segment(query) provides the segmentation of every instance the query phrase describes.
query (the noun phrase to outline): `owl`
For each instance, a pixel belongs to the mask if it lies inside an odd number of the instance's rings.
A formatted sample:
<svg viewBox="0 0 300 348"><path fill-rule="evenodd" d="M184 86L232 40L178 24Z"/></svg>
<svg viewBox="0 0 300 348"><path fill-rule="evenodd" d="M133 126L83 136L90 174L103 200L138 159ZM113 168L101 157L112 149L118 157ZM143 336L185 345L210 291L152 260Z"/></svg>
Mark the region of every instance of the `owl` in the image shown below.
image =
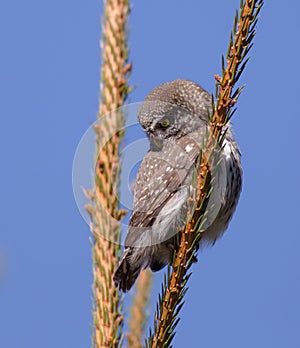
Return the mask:
<svg viewBox="0 0 300 348"><path fill-rule="evenodd" d="M186 222L190 207L189 203L195 191L195 173L198 169L197 163L200 150L204 145L205 136L209 127L209 119L212 113L212 96L193 81L179 79L171 82L164 83L153 89L147 96L138 111L138 118L149 139L150 149L144 158L139 169L134 187L134 197L133 210L130 217L124 253L113 277L116 287L125 292L131 289L141 270L148 267L154 272L158 271L171 262L178 232L183 228ZM213 199L206 224L202 226L202 236L199 246L213 244L225 231L234 212L240 195L242 173L239 148L233 138L230 122L227 122L223 145L220 153L222 165L218 166L214 182Z"/></svg>

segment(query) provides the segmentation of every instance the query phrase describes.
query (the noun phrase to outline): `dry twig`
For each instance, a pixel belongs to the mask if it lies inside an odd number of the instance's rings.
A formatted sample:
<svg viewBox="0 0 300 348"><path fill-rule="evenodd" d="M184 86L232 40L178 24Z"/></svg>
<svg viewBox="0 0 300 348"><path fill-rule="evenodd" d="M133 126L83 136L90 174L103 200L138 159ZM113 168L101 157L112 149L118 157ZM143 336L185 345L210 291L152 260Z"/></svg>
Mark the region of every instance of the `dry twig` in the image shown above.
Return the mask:
<svg viewBox="0 0 300 348"><path fill-rule="evenodd" d="M142 340L144 333L147 320L147 312L146 312L149 302L151 291L153 275L149 270L145 270L141 272L141 273L136 283L135 289L136 291L130 311L130 316L128 325L130 330L131 331L127 334L128 348L142 348Z"/></svg>
<svg viewBox="0 0 300 348"><path fill-rule="evenodd" d="M122 299L120 294L116 289L112 280L112 275L120 256L120 230L118 222L123 217L123 212L119 210L118 192L119 188L120 164L119 147L124 133L120 130L124 124L124 118L120 112L114 111L123 105L129 92L128 80L131 67L128 63L127 26L129 11L129 2L125 0L104 0L104 17L101 42L102 54L101 80L100 85L101 92L99 102L98 124L94 126L96 134L96 165L95 176L96 182L95 189L87 192L87 196L91 200L91 204L86 207L91 216L91 228L94 238L92 243L93 255L93 266L94 282L93 287L94 299L93 322L93 347L120 347L123 318L121 311Z"/></svg>

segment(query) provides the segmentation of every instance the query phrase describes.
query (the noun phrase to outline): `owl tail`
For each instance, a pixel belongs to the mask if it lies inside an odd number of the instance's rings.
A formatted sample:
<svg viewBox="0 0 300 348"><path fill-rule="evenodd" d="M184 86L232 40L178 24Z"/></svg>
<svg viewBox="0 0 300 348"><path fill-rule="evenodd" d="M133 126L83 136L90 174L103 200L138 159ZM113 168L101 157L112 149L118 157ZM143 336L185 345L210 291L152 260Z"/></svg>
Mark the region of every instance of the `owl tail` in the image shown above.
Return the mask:
<svg viewBox="0 0 300 348"><path fill-rule="evenodd" d="M133 249L131 248L126 248L123 256L120 262L118 267L115 272L113 276L113 279L115 283L115 286L124 292L125 292L129 291L135 282L139 274L143 267L143 266L144 265L139 262L132 262L132 255Z"/></svg>

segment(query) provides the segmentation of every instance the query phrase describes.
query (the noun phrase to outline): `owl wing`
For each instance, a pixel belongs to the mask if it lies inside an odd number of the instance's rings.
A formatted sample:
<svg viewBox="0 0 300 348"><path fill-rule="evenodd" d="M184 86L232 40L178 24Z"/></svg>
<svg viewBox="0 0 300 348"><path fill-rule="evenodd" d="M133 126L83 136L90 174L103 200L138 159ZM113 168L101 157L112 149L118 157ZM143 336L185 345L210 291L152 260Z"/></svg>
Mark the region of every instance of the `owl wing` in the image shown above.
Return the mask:
<svg viewBox="0 0 300 348"><path fill-rule="evenodd" d="M162 160L158 158L153 158L150 151L141 164L141 169L138 174L134 192L134 209L130 218L130 226L136 226L146 227L151 225L164 204L168 201L180 187L183 180L179 172Z"/></svg>
<svg viewBox="0 0 300 348"><path fill-rule="evenodd" d="M185 136L181 138L174 144L169 145L170 148L166 147L163 152L157 152L149 151L145 157L142 163L138 173L134 189L134 207L129 222L129 228L125 243L125 245L134 245L136 240L140 238L143 231L150 231L146 228L153 225L157 217L164 207L172 200L177 199L176 195L183 185L184 180L194 165L199 154L199 147L196 142L192 142L190 137Z"/></svg>

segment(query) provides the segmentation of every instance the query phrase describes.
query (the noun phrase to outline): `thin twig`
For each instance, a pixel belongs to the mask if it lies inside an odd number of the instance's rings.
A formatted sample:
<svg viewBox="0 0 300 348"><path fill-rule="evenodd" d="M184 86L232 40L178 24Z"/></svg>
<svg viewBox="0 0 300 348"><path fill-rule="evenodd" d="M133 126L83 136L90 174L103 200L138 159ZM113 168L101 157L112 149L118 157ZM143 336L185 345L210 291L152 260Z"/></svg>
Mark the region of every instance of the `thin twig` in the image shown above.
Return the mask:
<svg viewBox="0 0 300 348"><path fill-rule="evenodd" d="M136 284L135 288L136 292L133 296L134 296L133 302L131 306L130 312L130 316L128 324L130 331L127 335L128 348L142 348L142 339L144 335L145 327L147 320L147 310L149 303L150 296L151 292L153 275L149 270L145 270L141 272Z"/></svg>

